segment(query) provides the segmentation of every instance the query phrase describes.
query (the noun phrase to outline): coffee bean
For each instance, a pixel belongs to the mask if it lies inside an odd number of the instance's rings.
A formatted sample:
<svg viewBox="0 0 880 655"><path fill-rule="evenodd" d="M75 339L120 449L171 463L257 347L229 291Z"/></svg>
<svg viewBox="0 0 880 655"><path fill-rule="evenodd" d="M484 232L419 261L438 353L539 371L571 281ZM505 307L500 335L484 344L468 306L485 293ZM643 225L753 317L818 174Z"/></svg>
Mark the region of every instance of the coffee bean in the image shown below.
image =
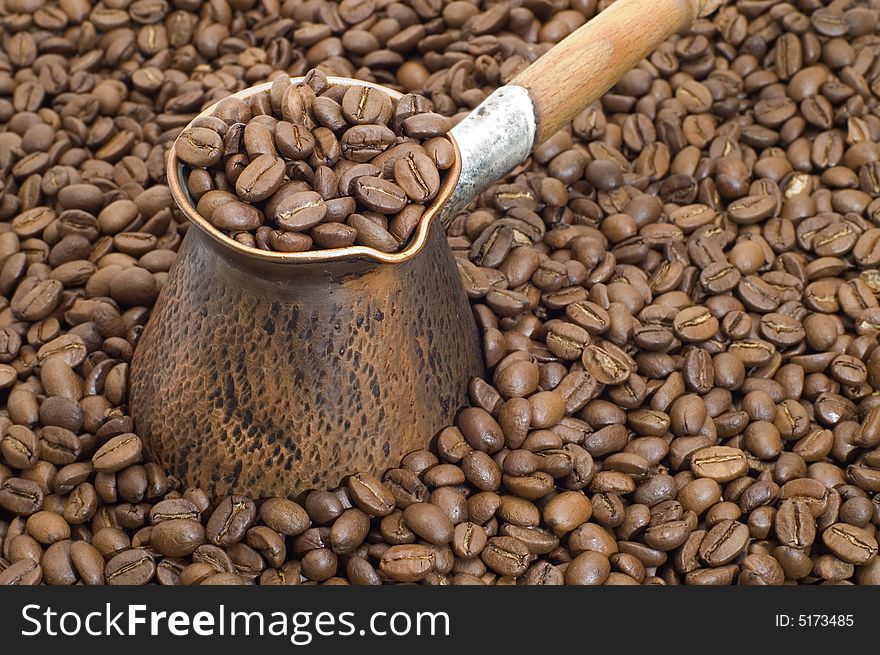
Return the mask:
<svg viewBox="0 0 880 655"><path fill-rule="evenodd" d="M756 196L746 196L735 201L728 207L728 214L732 220L742 225L748 225L760 222L773 216L778 210L778 201L775 197L767 195L760 195Z"/></svg>
<svg viewBox="0 0 880 655"><path fill-rule="evenodd" d="M466 480L477 488L483 491L494 491L498 489L501 483L501 472L495 462L485 453L481 451L473 450L464 455L461 461L461 464Z"/></svg>
<svg viewBox="0 0 880 655"><path fill-rule="evenodd" d="M452 548L455 554L459 557L467 559L472 558L480 554L487 543L487 536L485 531L480 525L470 522L464 522L455 526L452 544Z"/></svg>
<svg viewBox="0 0 880 655"><path fill-rule="evenodd" d="M10 307L13 313L18 319L28 321L38 321L47 317L59 305L63 288L62 282L55 280L46 280L38 281L33 278L27 278L20 283L10 302Z"/></svg>
<svg viewBox="0 0 880 655"><path fill-rule="evenodd" d="M431 112L426 112L411 116L403 121L403 130L405 135L412 138L422 138L427 139L444 135L451 129L451 125L447 118L439 114Z"/></svg>
<svg viewBox="0 0 880 655"><path fill-rule="evenodd" d="M23 470L29 469L38 461L40 453L40 441L34 432L24 426L11 425L6 431L5 435L0 442L0 452L7 463L15 468Z"/></svg>
<svg viewBox="0 0 880 655"><path fill-rule="evenodd" d="M151 547L159 553L168 557L184 557L190 554L205 541L205 530L199 522L191 519L172 519L162 521L152 529L150 537Z"/></svg>
<svg viewBox="0 0 880 655"><path fill-rule="evenodd" d="M396 136L390 129L383 125L356 125L345 131L341 139L342 151L349 160L356 162L368 162L383 152L394 143Z"/></svg>
<svg viewBox="0 0 880 655"><path fill-rule="evenodd" d="M410 530L425 541L440 546L450 543L453 538L454 527L452 521L437 507L428 503L415 503L407 507L403 513L403 519Z"/></svg>
<svg viewBox="0 0 880 655"><path fill-rule="evenodd" d="M385 516L391 513L395 506L394 498L390 491L384 486L378 478L364 473L359 473L349 478L347 487L354 503L364 511L374 516Z"/></svg>
<svg viewBox="0 0 880 655"><path fill-rule="evenodd" d="M327 207L320 195L310 190L289 195L275 206L273 217L279 226L287 230L305 230L318 224L325 216L327 212Z"/></svg>
<svg viewBox="0 0 880 655"><path fill-rule="evenodd" d="M112 438L99 449L92 457L92 463L96 471L108 473L119 471L136 462L140 461L142 452L142 443L140 438L132 433L126 433Z"/></svg>
<svg viewBox="0 0 880 655"><path fill-rule="evenodd" d="M231 496L224 499L211 515L206 525L206 536L211 543L220 546L226 546L239 542L255 518L256 510L254 503L249 499L239 496Z"/></svg>
<svg viewBox="0 0 880 655"><path fill-rule="evenodd" d="M396 160L394 166L394 177L399 187L403 189L407 196L414 202L426 202L432 199L440 189L440 179L438 170L434 163L426 155L416 152Z"/></svg>
<svg viewBox="0 0 880 655"><path fill-rule="evenodd" d="M42 510L33 514L28 517L26 527L28 534L41 544L53 544L61 540L69 538L70 534L70 527L60 514L52 511Z"/></svg>
<svg viewBox="0 0 880 655"><path fill-rule="evenodd" d="M107 584L114 585L143 585L148 583L156 573L156 566L153 556L144 549L136 548L121 552L108 561L105 570L105 576Z"/></svg>
<svg viewBox="0 0 880 655"><path fill-rule="evenodd" d="M324 248L340 248L352 245L355 241L358 235L357 230L350 226L337 223L323 223L315 226L310 232L311 236L318 245Z"/></svg>
<svg viewBox="0 0 880 655"><path fill-rule="evenodd" d="M748 469L748 462L744 453L739 449L723 446L714 446L706 448L702 448L693 454L691 460L691 469L695 475L711 479L720 482L725 482L736 478L744 474Z"/></svg>
<svg viewBox="0 0 880 655"><path fill-rule="evenodd" d="M564 574L565 583L572 585L603 585L610 575L610 563L605 555L599 552L588 551L578 555L568 565Z"/></svg>
<svg viewBox="0 0 880 655"><path fill-rule="evenodd" d="M271 154L262 154L252 161L241 173L235 183L236 192L243 201L252 202L258 202L271 196L280 186L283 181L285 173L284 162L279 158Z"/></svg>
<svg viewBox="0 0 880 655"><path fill-rule="evenodd" d="M526 361L513 361L503 368L498 367L493 380L494 386L503 397L526 397L537 391L540 371L536 364Z"/></svg>
<svg viewBox="0 0 880 655"><path fill-rule="evenodd" d="M684 341L705 341L712 337L718 330L718 321L705 307L695 306L679 312L674 319L674 327L676 335Z"/></svg>
<svg viewBox="0 0 880 655"><path fill-rule="evenodd" d="M289 536L296 536L308 528L310 521L308 515L301 506L289 500L278 498L270 498L262 503L259 510L260 519L268 526L279 533Z"/></svg>
<svg viewBox="0 0 880 655"><path fill-rule="evenodd" d="M42 579L43 574L42 569L38 562L31 559L24 559L11 564L0 573L0 585L38 585Z"/></svg>
<svg viewBox="0 0 880 655"><path fill-rule="evenodd" d="M161 501L152 507L149 514L151 524L155 525L164 521L188 519L198 521L200 517L199 509L190 501L183 498L175 498Z"/></svg>
<svg viewBox="0 0 880 655"><path fill-rule="evenodd" d="M364 176L355 180L354 191L356 198L372 211L384 214L392 214L401 211L406 204L407 200L404 190L392 183L377 177Z"/></svg>
<svg viewBox="0 0 880 655"><path fill-rule="evenodd" d="M214 165L219 162L222 155L223 142L219 134L205 127L194 127L182 133L176 143L176 151L179 158L186 163L192 166L202 168Z"/></svg>
<svg viewBox="0 0 880 655"><path fill-rule="evenodd" d="M429 546L417 544L410 545L396 545L389 548L381 555L380 570L390 578L399 582L417 582L425 578L433 569L435 561L435 553Z"/></svg>
<svg viewBox="0 0 880 655"><path fill-rule="evenodd" d="M346 554L351 552L361 544L369 531L370 527L369 516L364 512L354 507L344 511L333 524L330 533L330 545L335 554Z"/></svg>
<svg viewBox="0 0 880 655"><path fill-rule="evenodd" d="M248 530L246 539L248 545L256 550L266 561L270 566L279 567L283 567L287 554L284 539L275 531L265 526L257 526Z"/></svg>
<svg viewBox="0 0 880 655"><path fill-rule="evenodd" d="M373 248L385 252L392 252L396 250L399 245L396 239L385 229L369 218L360 214L352 214L347 219L349 226L355 230L355 242L361 245Z"/></svg>
<svg viewBox="0 0 880 655"><path fill-rule="evenodd" d="M265 123L252 122L245 124L240 123L236 126L244 126L239 135L234 131L228 130L224 137L224 153L228 156L238 154L242 145L252 161L263 154L276 155L273 132Z"/></svg>
<svg viewBox="0 0 880 655"><path fill-rule="evenodd" d="M878 547L876 538L869 532L861 528L844 523L835 523L826 529L822 534L823 543L838 557L844 561L854 564L865 564L877 555Z"/></svg>
<svg viewBox="0 0 880 655"><path fill-rule="evenodd" d="M276 127L274 137L274 142L279 154L291 160L300 160L308 158L314 150L315 142L313 135L301 125L292 124L284 121L279 121Z"/></svg>
<svg viewBox="0 0 880 655"><path fill-rule="evenodd" d="M582 362L586 371L602 384L618 384L624 381L629 376L631 369L625 353L612 344L605 342L601 344L590 344L583 349Z"/></svg>
<svg viewBox="0 0 880 655"><path fill-rule="evenodd" d="M91 544L81 541L73 541L70 546L70 556L76 571L83 583L87 585L99 585L104 583L104 560L99 551Z"/></svg>
<svg viewBox="0 0 880 655"><path fill-rule="evenodd" d="M385 124L389 119L393 110L391 101L383 92L367 87L360 87L352 86L345 91L341 103L345 119L355 125L368 124L372 123Z"/></svg>
<svg viewBox="0 0 880 655"><path fill-rule="evenodd" d="M803 500L794 499L785 501L779 506L775 521L775 528L777 536L782 544L789 547L804 550L808 549L813 542L816 536L814 519L807 504Z"/></svg>
<svg viewBox="0 0 880 655"><path fill-rule="evenodd" d="M549 501L543 510L543 518L547 525L558 535L567 534L588 520L592 514L592 507L589 499L580 492L568 491L560 494Z"/></svg>
<svg viewBox="0 0 880 655"><path fill-rule="evenodd" d="M487 567L499 574L514 577L521 575L527 570L531 557L528 549L523 542L513 537L491 537L480 554L481 559Z"/></svg>
<svg viewBox="0 0 880 655"><path fill-rule="evenodd" d="M508 495L501 496L501 504L496 514L499 519L509 524L520 527L537 527L540 520L540 513L535 505L527 500Z"/></svg>
<svg viewBox="0 0 880 655"><path fill-rule="evenodd" d="M700 544L699 555L702 560L711 566L720 566L736 558L747 546L749 539L748 527L735 521L729 520L723 520L715 525L707 533Z"/></svg>
<svg viewBox="0 0 880 655"><path fill-rule="evenodd" d="M20 516L28 516L39 510L43 503L44 493L40 486L36 481L20 478L7 478L0 489L0 506L10 512Z"/></svg>

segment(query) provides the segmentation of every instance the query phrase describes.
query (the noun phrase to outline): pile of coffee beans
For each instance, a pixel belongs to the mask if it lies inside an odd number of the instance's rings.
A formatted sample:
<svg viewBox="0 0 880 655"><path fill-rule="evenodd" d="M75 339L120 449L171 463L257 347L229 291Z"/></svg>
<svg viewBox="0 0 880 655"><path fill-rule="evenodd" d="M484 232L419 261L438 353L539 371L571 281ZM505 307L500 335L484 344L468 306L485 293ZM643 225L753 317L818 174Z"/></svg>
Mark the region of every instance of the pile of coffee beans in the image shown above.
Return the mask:
<svg viewBox="0 0 880 655"><path fill-rule="evenodd" d="M421 95L409 93L396 100L376 87L330 83L323 72L313 68L302 83L293 84L288 76L275 77L270 89L242 99L235 97L222 100L210 116L198 120L176 139L177 157L188 165L187 186L201 216L245 246L285 252L338 248L356 244L392 253L405 246L430 201L436 197L441 185L440 172L452 167L455 148L445 135L452 126L446 117L431 111L431 103Z"/></svg>
<svg viewBox="0 0 880 655"><path fill-rule="evenodd" d="M471 404L429 444L380 476L354 474L337 490L316 490L302 500L211 497L165 474L145 453L126 407L128 362L187 227L166 187L165 154L183 130L205 107L253 84L317 70L423 95L452 124L608 3L595 0L342 0L173 0L6 0L0 8L0 504L0 582L71 584L381 584L879 584L880 501L880 38L876 3L847 0L737 0L670 40L452 222L448 235L482 335L487 375L468 381Z"/></svg>

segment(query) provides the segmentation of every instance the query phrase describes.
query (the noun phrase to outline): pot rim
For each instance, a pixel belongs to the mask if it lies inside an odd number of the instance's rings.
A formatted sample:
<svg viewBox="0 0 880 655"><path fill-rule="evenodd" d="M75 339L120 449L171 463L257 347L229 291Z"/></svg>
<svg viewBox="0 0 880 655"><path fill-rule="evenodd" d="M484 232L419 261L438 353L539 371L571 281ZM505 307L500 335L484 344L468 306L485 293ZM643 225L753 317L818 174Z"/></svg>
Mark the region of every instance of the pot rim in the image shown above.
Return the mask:
<svg viewBox="0 0 880 655"><path fill-rule="evenodd" d="M239 243L212 225L196 211L195 203L184 181L185 164L178 159L176 152L176 138L167 155L166 175L168 185L177 206L190 222L222 246L250 258L274 263L309 264L347 260L365 260L383 264L401 264L411 259L421 251L426 244L431 225L457 186L461 172L461 160L459 146L453 135L447 132L447 138L452 142L454 150L454 160L436 197L421 217L409 244L405 249L390 254L365 246L352 246L341 248L288 253L254 248ZM271 88L272 82L267 82L241 90L216 102L197 115L183 130L189 129L196 121L213 114L218 104L229 97L245 99ZM381 90L398 100L403 94L378 84L337 76L328 76L328 80L335 84L359 85ZM305 77L290 77L292 83L301 83Z"/></svg>

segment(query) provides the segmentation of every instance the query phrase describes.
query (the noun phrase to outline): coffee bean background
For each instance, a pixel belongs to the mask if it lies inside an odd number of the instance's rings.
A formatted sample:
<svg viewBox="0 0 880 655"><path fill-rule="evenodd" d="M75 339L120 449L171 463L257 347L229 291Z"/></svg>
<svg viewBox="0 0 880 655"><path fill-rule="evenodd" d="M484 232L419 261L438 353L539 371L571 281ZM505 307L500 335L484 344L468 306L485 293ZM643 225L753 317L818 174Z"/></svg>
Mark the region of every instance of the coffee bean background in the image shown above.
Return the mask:
<svg viewBox="0 0 880 655"><path fill-rule="evenodd" d="M315 68L423 94L451 124L608 3L594 0L515 0L511 2L199 0L4 0L0 16L0 582L12 584L383 584L880 584L877 531L880 520L880 200L880 74L877 6L873 2L738 0L666 43L507 178L489 188L449 227L449 240L481 330L487 375L467 383L472 405L431 442L379 477L363 473L301 499L211 498L167 475L146 454L126 408L128 362L187 227L164 182L166 149L201 109L246 86ZM425 148L434 161L451 155L437 144Z"/></svg>

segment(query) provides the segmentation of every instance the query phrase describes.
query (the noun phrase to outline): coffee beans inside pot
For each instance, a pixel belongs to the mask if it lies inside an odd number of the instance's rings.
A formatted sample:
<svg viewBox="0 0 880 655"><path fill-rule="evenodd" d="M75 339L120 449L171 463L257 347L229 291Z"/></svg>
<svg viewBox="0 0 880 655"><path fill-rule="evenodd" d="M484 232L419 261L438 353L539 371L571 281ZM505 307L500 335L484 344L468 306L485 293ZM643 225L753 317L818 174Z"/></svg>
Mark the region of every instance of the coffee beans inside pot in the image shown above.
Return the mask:
<svg viewBox="0 0 880 655"><path fill-rule="evenodd" d="M396 99L377 87L333 84L320 69L308 71L305 82L294 83L286 76L275 77L270 89L244 99L234 97L221 101L213 113L182 132L175 142L177 155L186 166L187 188L203 218L245 246L287 252L361 245L389 253L406 246L423 212L440 190L441 173L453 163L449 156L431 158L426 147L430 139L435 152L451 126L447 118L431 111L430 100L412 93Z"/></svg>

